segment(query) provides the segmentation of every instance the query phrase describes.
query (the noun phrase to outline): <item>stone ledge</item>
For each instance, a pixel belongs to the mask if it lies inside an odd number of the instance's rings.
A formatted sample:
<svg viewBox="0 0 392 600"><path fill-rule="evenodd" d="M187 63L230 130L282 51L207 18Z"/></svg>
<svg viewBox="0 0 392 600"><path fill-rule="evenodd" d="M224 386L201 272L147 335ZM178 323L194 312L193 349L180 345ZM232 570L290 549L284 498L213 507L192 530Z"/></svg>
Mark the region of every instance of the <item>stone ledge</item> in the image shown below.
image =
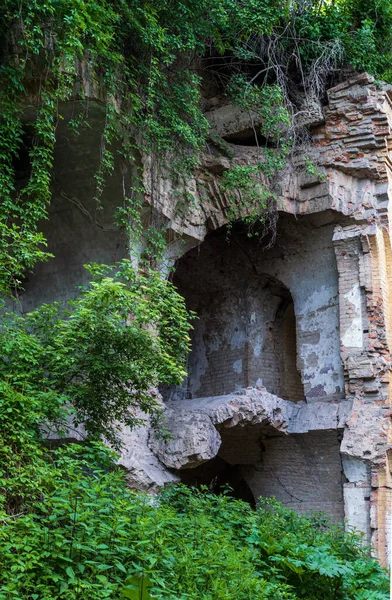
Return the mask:
<svg viewBox="0 0 392 600"><path fill-rule="evenodd" d="M303 402L294 403L280 398L270 393L264 388L249 388L225 396L199 398L191 400L169 402L165 410L165 425L174 438L165 442L151 434L149 444L152 451L166 467L176 469L193 468L217 456L221 445L221 433L226 429L235 427L258 426L267 433L274 430L283 434L300 433L323 430L343 429L350 416L351 401L343 401L339 403L317 402L310 404Z"/></svg>

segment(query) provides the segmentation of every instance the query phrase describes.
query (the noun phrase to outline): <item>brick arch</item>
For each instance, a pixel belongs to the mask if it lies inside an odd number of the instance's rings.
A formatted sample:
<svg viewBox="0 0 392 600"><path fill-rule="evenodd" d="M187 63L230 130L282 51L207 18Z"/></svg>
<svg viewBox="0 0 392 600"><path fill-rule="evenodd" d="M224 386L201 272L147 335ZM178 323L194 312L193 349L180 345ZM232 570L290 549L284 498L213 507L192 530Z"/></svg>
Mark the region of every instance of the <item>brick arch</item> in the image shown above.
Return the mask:
<svg viewBox="0 0 392 600"><path fill-rule="evenodd" d="M304 392L300 374L297 369L297 356L296 325L292 294L289 289L278 277L265 271L262 264L256 268L247 251L237 239L228 242L223 235L214 234L207 237L199 248L191 250L179 260L172 280L185 300L188 307L198 315L192 335L192 349L188 363L188 377L181 389L169 390L164 399L213 397L228 394L247 387L264 387L270 392L286 399L296 401L304 399ZM257 238L247 242L257 252L261 247Z"/></svg>

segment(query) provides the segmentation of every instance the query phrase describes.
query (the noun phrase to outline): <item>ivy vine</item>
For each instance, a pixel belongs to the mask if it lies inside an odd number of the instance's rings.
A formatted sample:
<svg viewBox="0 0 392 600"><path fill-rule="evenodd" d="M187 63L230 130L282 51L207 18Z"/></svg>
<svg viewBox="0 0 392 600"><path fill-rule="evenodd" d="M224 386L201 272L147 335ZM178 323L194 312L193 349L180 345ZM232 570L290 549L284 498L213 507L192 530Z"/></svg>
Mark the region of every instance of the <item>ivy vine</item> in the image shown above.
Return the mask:
<svg viewBox="0 0 392 600"><path fill-rule="evenodd" d="M249 111L251 124L254 110L259 114L262 124L258 131L270 144L260 149L260 160L252 176L256 176L255 189L251 190L250 172L243 171L240 180L238 168L223 178L222 185L228 191L235 178L243 193L233 194L232 219L242 213L234 207L239 198L258 196L262 213L269 187L260 181L272 178L280 171L295 140L292 128L298 93L307 96L321 95L328 81L345 62L357 69L368 70L380 78L391 80L392 0L301 0L297 2L269 0L201 0L197 3L186 0L102 0L4 0L0 23L0 286L3 292L20 286L25 272L50 257L40 228L50 203L56 128L64 103L76 98L83 102L89 95L81 71L89 73L88 87L98 89L106 107L106 116L102 138L100 165L95 176L95 201L100 204L107 177L114 169L114 142L120 141L122 156L134 160L138 152L154 153L156 160L176 165L184 178L196 168L210 135L209 126L202 109L201 90L206 74L231 101ZM135 238L141 235L140 211L143 191L140 179L127 191L117 213L118 219ZM26 106L30 107L33 146L30 151L31 171L28 183L20 190L15 184L15 161L23 144L23 132L26 121ZM87 117L83 112L69 126L77 131Z"/></svg>

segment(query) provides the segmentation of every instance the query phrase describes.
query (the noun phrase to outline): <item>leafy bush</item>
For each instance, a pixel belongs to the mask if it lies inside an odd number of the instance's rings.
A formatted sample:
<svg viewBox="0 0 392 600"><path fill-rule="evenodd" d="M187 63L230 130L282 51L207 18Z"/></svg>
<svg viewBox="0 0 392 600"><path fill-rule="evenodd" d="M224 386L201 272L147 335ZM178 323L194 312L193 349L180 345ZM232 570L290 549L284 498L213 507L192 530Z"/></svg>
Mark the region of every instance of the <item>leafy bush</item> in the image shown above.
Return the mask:
<svg viewBox="0 0 392 600"><path fill-rule="evenodd" d="M323 518L307 518L299 516L271 500L254 510L244 502L232 499L228 494L217 496L205 490L197 490L179 485L164 490L155 498L127 488L126 473L116 466L114 453L99 442L49 445L43 438L43 425L62 419L59 396L51 390L18 392L11 383L1 382L0 391L0 600L93 600L129 598L133 600L290 600L387 600L388 583L384 572L361 545L361 540L351 533L331 525Z"/></svg>
<svg viewBox="0 0 392 600"><path fill-rule="evenodd" d="M103 435L114 445L118 442L117 431L120 425L134 426L138 421L138 408L158 417L160 409L150 392L152 385L180 383L185 373L185 360L189 342L189 317L182 299L171 284L152 271L145 275L135 273L129 261L125 260L118 264L114 273L109 267L94 265L89 268L93 278L92 283L81 291L81 296L64 306L58 303L44 305L35 311L22 316L15 313L4 313L0 336L0 378L15 391L15 402L23 404L21 397L31 409L35 403L47 407L43 422L64 420L64 408L72 406L74 425L83 424L89 436L97 439Z"/></svg>
<svg viewBox="0 0 392 600"><path fill-rule="evenodd" d="M176 600L292 600L303 598L309 600L356 599L387 600L388 582L382 570L361 548L356 537L335 527L326 528L324 520L303 518L271 501L254 512L249 506L226 495L218 496L181 486L170 488L154 498L127 490L124 474L114 467L107 449L96 443L85 447L73 445L53 451L45 476L45 487L40 498L33 502L29 511L19 516L2 515L3 526L0 536L0 557L2 564L0 579L0 599L41 600L100 600L104 598L146 600L154 598Z"/></svg>

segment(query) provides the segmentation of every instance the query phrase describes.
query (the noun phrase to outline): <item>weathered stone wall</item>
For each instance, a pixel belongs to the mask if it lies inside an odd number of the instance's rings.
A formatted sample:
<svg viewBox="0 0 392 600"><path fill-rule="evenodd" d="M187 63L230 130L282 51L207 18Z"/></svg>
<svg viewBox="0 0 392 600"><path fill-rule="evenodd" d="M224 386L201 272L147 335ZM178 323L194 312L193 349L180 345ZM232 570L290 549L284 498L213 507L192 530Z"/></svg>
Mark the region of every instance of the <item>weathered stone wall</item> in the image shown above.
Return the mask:
<svg viewBox="0 0 392 600"><path fill-rule="evenodd" d="M308 218L297 219L282 215L278 224L278 232L276 244L267 251L257 237L249 238L246 233L233 231L228 240L225 231L210 236L197 248L189 252L179 262L174 279L190 308L198 314L193 337L193 348L189 361L189 396L196 397L229 393L240 387L263 385L271 392L289 400L301 400L305 395L308 402L318 399L335 400L344 394L343 372L340 357L338 293L338 280L332 242L334 225L330 223L319 226ZM291 372L286 379L283 340L285 327L278 311L292 298L294 304L297 359L296 368L301 375L303 394Z"/></svg>
<svg viewBox="0 0 392 600"><path fill-rule="evenodd" d="M95 191L95 174L99 164L102 129L104 114L102 107L93 104L90 109L89 119L91 127L78 135L71 135L66 128L66 120L72 116L72 107L65 111L66 119L60 122L57 131L52 189L53 197L49 210L49 219L42 224L42 229L48 241L48 251L56 256L52 260L37 265L33 274L28 276L24 284L25 291L20 296L20 307L23 312L31 310L44 302L63 301L73 297L78 293L77 286L87 284L90 279L89 275L83 265L92 262L111 264L127 255L124 236L115 224L114 215L115 210L121 203L123 184L123 176L119 164L115 173L109 180L100 205L94 201Z"/></svg>
<svg viewBox="0 0 392 600"><path fill-rule="evenodd" d="M389 206L391 173L392 115L389 91L375 86L373 78L362 74L328 91L328 104L311 113L308 124L313 143L292 158L282 179L277 242L270 250L234 230L230 244L218 229L227 223L228 200L217 185L217 177L232 164L254 164L258 159L258 148L230 143L247 129L244 113L229 106L211 108L207 115L217 133L226 137L234 157L231 161L212 145L202 158L203 170L179 188L151 156L142 156L146 212L167 226L168 247L161 268L163 273L178 261L175 279L190 306L199 313L189 365L189 381L167 405L167 424L176 438L164 446L146 427L124 435L125 446L122 458L133 485L152 490L178 477L178 473L218 459L244 475L254 494L274 494L290 507L326 509L335 518L344 518L364 532L384 565L390 553L392 477L389 456L391 445L390 417L391 413L392 273ZM131 165L119 164L105 196L103 214L95 208L91 183L98 156L102 121L97 108L96 126L73 141L59 131L56 153L54 200L45 230L56 259L38 267L26 283L26 292L22 296L22 310L28 310L41 302L68 297L87 279L81 265L88 261L112 262L127 253L120 232L113 226L112 207L120 204ZM305 399L298 392L298 379L287 387L282 382L295 367L300 377ZM309 155L325 178L307 173L303 157ZM194 198L187 211L178 203L184 188ZM287 312L292 298L295 318L295 337L293 315Z"/></svg>
<svg viewBox="0 0 392 600"><path fill-rule="evenodd" d="M216 478L222 483L223 474L236 491L239 481L244 482L255 502L261 496L275 496L286 505L302 512L309 510L324 510L335 520L343 520L343 480L342 459L339 451L341 435L351 412L351 403L344 401L332 402L288 402L269 393L263 388L249 388L233 394L222 396L169 402L167 406L167 424L174 438L166 443L154 438L150 439L150 447L161 462L184 473L185 480L194 484L214 482ZM220 468L225 465L224 474ZM199 469L205 463L205 468Z"/></svg>
<svg viewBox="0 0 392 600"><path fill-rule="evenodd" d="M302 513L313 511L325 511L334 521L342 521L344 517L343 490L343 477L340 450L340 442L337 431L318 431L305 434L294 434L286 436L265 437L262 441L263 449L260 461L247 468L246 479L255 497L269 497L274 496L286 506Z"/></svg>

